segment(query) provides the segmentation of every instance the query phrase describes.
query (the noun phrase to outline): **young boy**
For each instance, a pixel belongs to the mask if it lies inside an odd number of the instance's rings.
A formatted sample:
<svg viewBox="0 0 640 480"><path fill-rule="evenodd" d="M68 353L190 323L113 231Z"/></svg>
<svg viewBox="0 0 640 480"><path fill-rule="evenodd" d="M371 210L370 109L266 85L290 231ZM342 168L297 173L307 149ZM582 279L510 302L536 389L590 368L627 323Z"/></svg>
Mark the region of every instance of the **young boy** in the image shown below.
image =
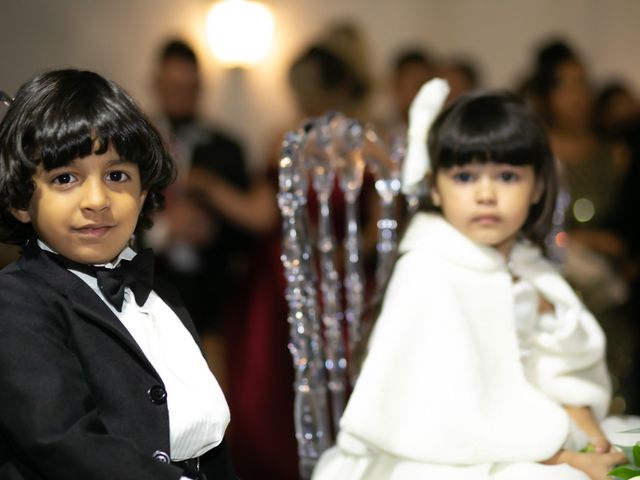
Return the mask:
<svg viewBox="0 0 640 480"><path fill-rule="evenodd" d="M63 70L43 73L21 87L0 125L0 241L23 246L21 258L0 272L0 479L130 480L235 479L223 438L229 419L228 404L202 356L192 321L177 299L152 280L152 257L149 250L138 255L128 246L135 232L150 225L149 213L162 206L162 190L173 180L174 166L157 133L131 99L117 85L89 71Z"/></svg>

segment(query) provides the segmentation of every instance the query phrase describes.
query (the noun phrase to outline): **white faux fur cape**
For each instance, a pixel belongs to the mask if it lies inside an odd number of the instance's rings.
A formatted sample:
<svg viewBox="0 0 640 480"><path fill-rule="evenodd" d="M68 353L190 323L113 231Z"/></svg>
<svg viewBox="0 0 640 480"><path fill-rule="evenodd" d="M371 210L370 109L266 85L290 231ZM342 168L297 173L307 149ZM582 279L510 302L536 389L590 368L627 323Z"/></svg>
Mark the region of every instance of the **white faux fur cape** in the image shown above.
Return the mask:
<svg viewBox="0 0 640 480"><path fill-rule="evenodd" d="M600 419L606 414L610 395L609 381L604 362L604 336L600 327L553 266L534 248L519 242L513 249L508 266L498 251L472 243L438 215L419 213L414 217L400 246L401 255L394 270L369 346L369 352L343 416L338 445L324 456L313 478L426 478L418 472L436 474L430 478L458 478L453 471L462 466L463 479L489 479L496 465L527 462L534 463L549 458L563 446L569 434L569 418L560 405L590 405ZM539 327L534 349L525 366L521 362L515 326L512 272L530 283L563 314ZM396 468L409 473L394 475Z"/></svg>

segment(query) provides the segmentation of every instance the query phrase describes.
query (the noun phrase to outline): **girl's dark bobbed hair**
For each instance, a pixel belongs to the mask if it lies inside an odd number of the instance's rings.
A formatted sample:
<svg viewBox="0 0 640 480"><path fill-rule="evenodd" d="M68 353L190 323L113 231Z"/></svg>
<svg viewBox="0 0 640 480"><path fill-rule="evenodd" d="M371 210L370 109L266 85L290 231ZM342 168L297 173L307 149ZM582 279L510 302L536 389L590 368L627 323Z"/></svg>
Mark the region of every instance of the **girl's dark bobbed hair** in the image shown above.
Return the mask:
<svg viewBox="0 0 640 480"><path fill-rule="evenodd" d="M23 244L34 234L31 224L23 224L13 217L11 209L27 209L34 190L32 178L39 163L47 170L63 166L78 158L105 153L111 145L122 158L139 165L142 189L148 191L142 210L137 230L151 226L150 213L164 206L164 198L162 192L175 178L175 166L163 143L159 133L127 93L115 83L93 72L68 69L42 73L26 83L20 88L0 124L0 242Z"/></svg>
<svg viewBox="0 0 640 480"><path fill-rule="evenodd" d="M527 238L543 247L545 238L551 229L558 187L556 166L545 128L531 108L518 96L512 93L500 91L492 92L479 91L462 96L441 112L430 129L428 140L428 149L431 160L432 174L430 180L434 184L439 170L474 163L504 163L516 166L531 165L536 173L536 178L544 184L544 191L539 202L532 206L522 231ZM427 202L426 209L436 209Z"/></svg>

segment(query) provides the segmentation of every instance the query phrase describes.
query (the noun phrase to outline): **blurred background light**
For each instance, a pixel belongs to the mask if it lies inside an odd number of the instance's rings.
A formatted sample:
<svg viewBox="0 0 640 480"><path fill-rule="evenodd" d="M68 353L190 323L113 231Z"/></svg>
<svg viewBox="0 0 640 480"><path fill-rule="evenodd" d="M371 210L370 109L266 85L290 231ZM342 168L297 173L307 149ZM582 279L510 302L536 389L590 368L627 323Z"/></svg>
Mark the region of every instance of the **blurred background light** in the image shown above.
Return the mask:
<svg viewBox="0 0 640 480"><path fill-rule="evenodd" d="M246 0L224 0L214 4L211 8L207 17L206 27L208 42L216 59L225 66L232 67L251 67L261 62L268 53L272 40L274 29L274 22L272 12L263 4L258 2Z"/></svg>

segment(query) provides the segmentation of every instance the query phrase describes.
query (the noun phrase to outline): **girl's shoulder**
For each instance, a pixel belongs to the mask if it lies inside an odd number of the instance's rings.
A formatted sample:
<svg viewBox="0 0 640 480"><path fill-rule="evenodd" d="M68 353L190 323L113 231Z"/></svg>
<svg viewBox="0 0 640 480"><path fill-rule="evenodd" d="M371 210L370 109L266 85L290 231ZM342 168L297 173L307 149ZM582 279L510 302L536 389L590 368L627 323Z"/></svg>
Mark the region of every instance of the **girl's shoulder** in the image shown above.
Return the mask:
<svg viewBox="0 0 640 480"><path fill-rule="evenodd" d="M406 253L418 251L433 251L433 247L442 242L448 233L447 223L439 214L417 211L410 219L399 245L399 252L401 255Z"/></svg>
<svg viewBox="0 0 640 480"><path fill-rule="evenodd" d="M428 259L444 268L448 265L459 269L471 271L487 272L505 269L504 257L496 250L490 247L479 245L464 235L437 213L418 212L413 216L401 241L399 249L400 254L407 254L413 257Z"/></svg>

